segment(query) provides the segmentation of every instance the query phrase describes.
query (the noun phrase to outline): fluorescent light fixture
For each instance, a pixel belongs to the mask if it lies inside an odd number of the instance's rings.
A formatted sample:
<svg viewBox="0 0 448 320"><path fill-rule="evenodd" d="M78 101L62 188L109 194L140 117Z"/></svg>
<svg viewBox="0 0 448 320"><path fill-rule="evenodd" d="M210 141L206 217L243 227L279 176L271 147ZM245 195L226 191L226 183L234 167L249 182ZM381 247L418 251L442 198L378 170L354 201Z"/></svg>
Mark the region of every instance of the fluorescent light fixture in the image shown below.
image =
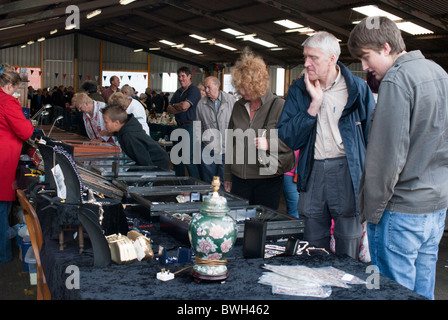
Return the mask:
<svg viewBox="0 0 448 320"><path fill-rule="evenodd" d="M161 48L159 47L153 47L148 49L151 51L161 50Z"/></svg>
<svg viewBox="0 0 448 320"><path fill-rule="evenodd" d="M270 51L281 51L286 50L286 48L278 47L273 47L275 48L271 48Z"/></svg>
<svg viewBox="0 0 448 320"><path fill-rule="evenodd" d="M26 46L27 45L22 45L21 48L25 48Z"/></svg>
<svg viewBox="0 0 448 320"><path fill-rule="evenodd" d="M237 49L221 43L216 43L215 45L231 51L236 51Z"/></svg>
<svg viewBox="0 0 448 320"><path fill-rule="evenodd" d="M135 49L134 52L139 52L143 51L143 49Z"/></svg>
<svg viewBox="0 0 448 320"><path fill-rule="evenodd" d="M277 47L277 45L261 39L257 38L251 38L253 39L248 39L248 41L250 41L269 48Z"/></svg>
<svg viewBox="0 0 448 320"><path fill-rule="evenodd" d="M24 26L26 24L20 24L18 25L10 26L8 27L0 28L0 31L6 30L10 29Z"/></svg>
<svg viewBox="0 0 448 320"><path fill-rule="evenodd" d="M190 34L189 36L196 39L203 41L207 39L203 37L195 34Z"/></svg>
<svg viewBox="0 0 448 320"><path fill-rule="evenodd" d="M202 52L186 47L182 47L181 49L195 54L203 54Z"/></svg>
<svg viewBox="0 0 448 320"><path fill-rule="evenodd" d="M55 29L51 31L50 32L51 36L52 35L58 32L58 31L59 30Z"/></svg>
<svg viewBox="0 0 448 320"><path fill-rule="evenodd" d="M122 5L126 5L135 1L136 0L120 0L120 4Z"/></svg>
<svg viewBox="0 0 448 320"><path fill-rule="evenodd" d="M249 40L255 37L256 36L258 35L254 33L251 34L245 34L237 36L235 37L238 39L243 39L245 41Z"/></svg>
<svg viewBox="0 0 448 320"><path fill-rule="evenodd" d="M297 32L304 34L309 33L315 33L315 30L311 28L307 27L300 27L302 28L298 28L285 30L286 33Z"/></svg>
<svg viewBox="0 0 448 320"><path fill-rule="evenodd" d="M30 45L34 43L34 41L30 40L32 41L28 41L27 44Z"/></svg>
<svg viewBox="0 0 448 320"><path fill-rule="evenodd" d="M41 42L45 40L45 37L42 37L36 40L39 42Z"/></svg>
<svg viewBox="0 0 448 320"><path fill-rule="evenodd" d="M381 9L376 6L372 5L368 5L364 6L352 8L354 11L358 12L367 16L384 16L394 21L401 20L401 18L388 12Z"/></svg>
<svg viewBox="0 0 448 320"><path fill-rule="evenodd" d="M366 6L358 7L351 9L367 16L383 16L387 17L396 23L399 29L405 32L409 33L413 35L422 34L431 34L435 32L420 26L412 22L407 21L403 21L403 19L384 10L380 9L376 6L372 5L368 5ZM360 23L359 21L355 21L354 24Z"/></svg>
<svg viewBox="0 0 448 320"><path fill-rule="evenodd" d="M211 45L215 45L216 44L216 40L213 38L214 39L204 40L200 41L200 43L207 43Z"/></svg>
<svg viewBox="0 0 448 320"><path fill-rule="evenodd" d="M100 14L101 14L102 10L101 12L101 9L96 9L98 10L95 10L87 14L86 17L88 19L90 19Z"/></svg>
<svg viewBox="0 0 448 320"><path fill-rule="evenodd" d="M159 42L167 45L171 46L175 45L175 43L165 40L159 40Z"/></svg>
<svg viewBox="0 0 448 320"><path fill-rule="evenodd" d="M413 35L426 34L431 34L435 32L420 26L414 23L410 22L397 22L396 24L400 30L404 31Z"/></svg>
<svg viewBox="0 0 448 320"><path fill-rule="evenodd" d="M184 44L175 44L171 46L171 47L175 48L180 49L184 47Z"/></svg>
<svg viewBox="0 0 448 320"><path fill-rule="evenodd" d="M280 25L281 25L289 29L305 27L302 25L287 19L283 19L285 20L278 20L273 22Z"/></svg>
<svg viewBox="0 0 448 320"><path fill-rule="evenodd" d="M245 34L243 33L238 31L230 28L225 28L227 29L221 29L221 31L231 34L235 36L241 36Z"/></svg>
<svg viewBox="0 0 448 320"><path fill-rule="evenodd" d="M67 26L66 25L65 30L71 30L76 28L76 24L72 24Z"/></svg>

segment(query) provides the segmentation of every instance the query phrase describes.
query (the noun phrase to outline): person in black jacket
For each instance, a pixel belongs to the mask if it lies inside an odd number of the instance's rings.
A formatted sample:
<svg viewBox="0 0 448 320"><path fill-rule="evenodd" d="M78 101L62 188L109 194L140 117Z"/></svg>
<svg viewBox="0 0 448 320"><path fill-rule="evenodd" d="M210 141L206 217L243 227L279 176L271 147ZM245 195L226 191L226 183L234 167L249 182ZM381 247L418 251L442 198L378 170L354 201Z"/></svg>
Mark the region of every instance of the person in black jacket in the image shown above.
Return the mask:
<svg viewBox="0 0 448 320"><path fill-rule="evenodd" d="M144 131L139 121L135 118L133 114L128 114L119 104L110 104L102 110L105 128L116 136L124 153L130 158L135 161L137 166L156 166L163 170L170 170L169 157L166 151Z"/></svg>

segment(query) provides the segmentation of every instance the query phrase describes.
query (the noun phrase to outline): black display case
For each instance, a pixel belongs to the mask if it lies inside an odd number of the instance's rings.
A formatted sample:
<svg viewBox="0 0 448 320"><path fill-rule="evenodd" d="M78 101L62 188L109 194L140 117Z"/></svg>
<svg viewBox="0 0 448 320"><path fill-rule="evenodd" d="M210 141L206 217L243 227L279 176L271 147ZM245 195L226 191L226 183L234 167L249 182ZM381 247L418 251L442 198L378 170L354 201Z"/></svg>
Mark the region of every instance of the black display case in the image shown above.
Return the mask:
<svg viewBox="0 0 448 320"><path fill-rule="evenodd" d="M190 190L165 190L161 191L153 190L139 190L139 192L130 192L129 194L132 199L143 206L148 209L151 217L159 216L159 212L162 211L189 210L187 209L197 210L201 205L204 198L210 196L212 192L211 189L191 192ZM227 199L227 203L229 207L245 206L249 204L247 199L242 198L224 191L218 192ZM180 202L183 198L186 202Z"/></svg>
<svg viewBox="0 0 448 320"><path fill-rule="evenodd" d="M302 238L304 230L304 223L303 219L297 218L260 205L231 206L228 214L237 222L237 239L244 239L244 222L248 219L266 222L266 239L271 240L292 237ZM189 225L192 215L200 210L197 209L185 208L181 208L176 210L164 210L159 212L160 228L174 237L178 240L185 243L189 243L188 232Z"/></svg>

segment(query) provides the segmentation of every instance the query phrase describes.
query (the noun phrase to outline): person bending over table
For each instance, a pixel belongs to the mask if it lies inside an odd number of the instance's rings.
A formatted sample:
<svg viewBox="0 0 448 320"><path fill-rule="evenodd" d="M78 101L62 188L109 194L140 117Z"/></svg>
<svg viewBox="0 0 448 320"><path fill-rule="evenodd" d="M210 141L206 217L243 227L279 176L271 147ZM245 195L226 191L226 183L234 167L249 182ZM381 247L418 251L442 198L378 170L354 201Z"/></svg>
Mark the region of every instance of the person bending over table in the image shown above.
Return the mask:
<svg viewBox="0 0 448 320"><path fill-rule="evenodd" d="M119 104L111 104L101 110L103 116L106 129L117 137L123 152L130 158L135 161L137 166L157 166L163 170L169 170L169 157L166 151L144 131L141 125L133 114L127 114L126 110Z"/></svg>

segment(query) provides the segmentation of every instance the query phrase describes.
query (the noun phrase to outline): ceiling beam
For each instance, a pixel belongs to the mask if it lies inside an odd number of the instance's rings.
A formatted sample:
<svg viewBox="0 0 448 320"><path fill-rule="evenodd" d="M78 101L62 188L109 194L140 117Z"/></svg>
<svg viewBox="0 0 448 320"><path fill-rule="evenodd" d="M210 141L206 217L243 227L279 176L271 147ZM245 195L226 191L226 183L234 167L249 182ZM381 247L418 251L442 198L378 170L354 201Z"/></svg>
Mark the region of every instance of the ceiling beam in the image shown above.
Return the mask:
<svg viewBox="0 0 448 320"><path fill-rule="evenodd" d="M27 0L23 0L19 1L15 1L8 3L4 4L0 4L0 14L5 15L10 13L15 12L31 9L33 9L44 6L55 5L70 2L70 0L35 0L31 1Z"/></svg>
<svg viewBox="0 0 448 320"><path fill-rule="evenodd" d="M349 37L350 31L340 27L334 25L328 22L306 13L296 8L289 5L284 4L277 0L256 0L259 2L275 8L295 17L295 18L299 20L298 22L302 24L306 21L323 28L337 36Z"/></svg>
<svg viewBox="0 0 448 320"><path fill-rule="evenodd" d="M401 12L403 12L420 20L426 23L439 28L443 30L448 30L448 24L438 19L433 18L427 14L421 11L411 7L401 1L391 0L380 0L381 3L389 6Z"/></svg>

